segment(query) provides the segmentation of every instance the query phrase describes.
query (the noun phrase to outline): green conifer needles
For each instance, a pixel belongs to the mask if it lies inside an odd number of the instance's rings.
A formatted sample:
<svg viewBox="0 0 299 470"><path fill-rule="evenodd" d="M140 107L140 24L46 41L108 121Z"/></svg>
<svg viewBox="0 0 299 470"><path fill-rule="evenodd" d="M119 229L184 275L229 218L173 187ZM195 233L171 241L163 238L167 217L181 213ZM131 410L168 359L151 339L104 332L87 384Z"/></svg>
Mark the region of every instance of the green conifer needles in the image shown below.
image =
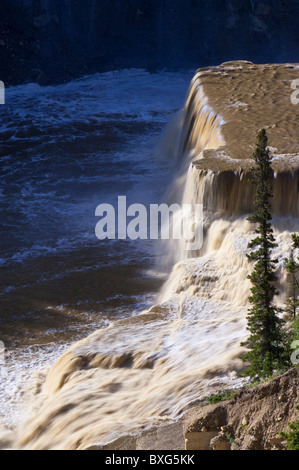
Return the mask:
<svg viewBox="0 0 299 470"><path fill-rule="evenodd" d="M249 368L245 370L245 375L264 377L269 377L274 371L282 366L283 356L283 322L278 315L278 310L273 301L274 296L278 294L274 284L276 280L275 265L277 261L272 259L272 250L276 245L271 224L270 201L272 193L273 172L271 166L271 159L267 146L267 136L264 128L258 133L256 147L253 157L256 164L252 171L252 181L256 185L255 212L247 219L257 225L255 232L257 236L247 245L252 250L247 256L249 260L255 262L254 269L248 277L252 285L249 300L251 307L248 312L247 319L247 329L251 332L248 338L242 345L248 347L248 352L243 356L243 360L249 363Z"/></svg>

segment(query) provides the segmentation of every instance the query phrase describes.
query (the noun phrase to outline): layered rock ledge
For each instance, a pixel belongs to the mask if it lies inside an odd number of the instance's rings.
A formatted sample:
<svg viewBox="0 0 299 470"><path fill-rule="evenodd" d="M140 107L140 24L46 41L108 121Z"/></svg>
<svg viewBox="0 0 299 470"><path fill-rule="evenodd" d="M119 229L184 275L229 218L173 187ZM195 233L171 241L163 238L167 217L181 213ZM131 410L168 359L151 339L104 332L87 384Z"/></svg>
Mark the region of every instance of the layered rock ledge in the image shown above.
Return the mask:
<svg viewBox="0 0 299 470"><path fill-rule="evenodd" d="M204 151L203 155L209 168L213 162L218 169L248 169L251 164L251 160L255 145L257 133L262 127L266 129L274 160L273 168L278 171L284 171L290 169L299 169L299 143L298 134L299 102L296 90L299 86L299 64L271 64L257 65L247 61L236 61L234 62L226 62L219 66L198 69L194 79L202 89L210 107L216 115L220 115L222 120L221 131L224 141L224 145L218 152Z"/></svg>
<svg viewBox="0 0 299 470"><path fill-rule="evenodd" d="M184 131L182 141L182 150L191 156L193 169L197 169L203 196L202 201L206 210L228 213L229 215L252 212L255 189L250 182L250 171L254 164L252 156L255 148L257 133L261 128L265 128L268 136L269 150L272 157L273 179L273 213L277 215L286 215L299 216L299 142L298 133L299 111L299 64L274 64L256 65L247 61L226 62L218 67L208 67L199 69L191 82L184 110Z"/></svg>

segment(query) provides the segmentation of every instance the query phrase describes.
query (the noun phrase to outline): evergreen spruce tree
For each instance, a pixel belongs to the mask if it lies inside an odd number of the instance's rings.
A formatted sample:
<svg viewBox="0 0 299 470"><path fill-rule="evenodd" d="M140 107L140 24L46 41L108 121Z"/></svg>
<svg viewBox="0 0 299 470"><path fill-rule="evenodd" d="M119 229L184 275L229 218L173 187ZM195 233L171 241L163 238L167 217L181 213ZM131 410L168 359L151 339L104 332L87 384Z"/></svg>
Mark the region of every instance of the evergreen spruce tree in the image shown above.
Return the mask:
<svg viewBox="0 0 299 470"><path fill-rule="evenodd" d="M287 294L285 311L288 316L290 321L294 321L297 315L297 311L299 306L299 282L298 278L299 274L299 266L298 262L294 258L294 250L299 247L299 238L296 234L292 234L292 238L293 242L289 258L284 259L285 264L285 268L287 272Z"/></svg>
<svg viewBox="0 0 299 470"><path fill-rule="evenodd" d="M242 345L248 347L248 352L243 356L243 360L249 362L249 368L245 371L245 375L264 377L269 377L274 371L282 366L283 356L283 331L282 326L283 322L278 315L278 311L273 302L274 296L278 294L274 284L276 280L275 267L276 260L271 259L272 249L277 246L271 225L270 203L269 201L272 196L272 184L273 172L271 166L271 158L267 149L267 137L266 132L263 128L258 134L256 147L253 157L256 164L252 171L252 182L256 184L255 212L247 219L253 223L257 224L256 232L257 236L247 245L252 251L247 256L249 260L255 262L253 271L248 277L251 281L252 286L249 301L252 305L247 316L247 329L251 332L248 338Z"/></svg>
<svg viewBox="0 0 299 470"><path fill-rule="evenodd" d="M295 260L294 255L294 250L299 247L299 236L292 234L292 239L293 243L291 248L291 252L289 258L285 258L285 266L287 273L287 295L285 307L285 311L287 315L287 320L290 322L285 334L285 354L289 361L289 367L293 366L291 358L294 346L293 347L294 342L299 341L299 315L298 311L299 307L299 283L298 279L299 275L299 265L298 260Z"/></svg>
<svg viewBox="0 0 299 470"><path fill-rule="evenodd" d="M292 342L295 341L299 341L299 315L298 313L293 323L292 328Z"/></svg>
<svg viewBox="0 0 299 470"><path fill-rule="evenodd" d="M287 337L285 350L286 352L286 356L288 360L289 368L291 368L295 366L297 367L297 372L299 375L298 358L299 358L298 353L299 331L299 314L297 314L291 326L291 330L287 332Z"/></svg>

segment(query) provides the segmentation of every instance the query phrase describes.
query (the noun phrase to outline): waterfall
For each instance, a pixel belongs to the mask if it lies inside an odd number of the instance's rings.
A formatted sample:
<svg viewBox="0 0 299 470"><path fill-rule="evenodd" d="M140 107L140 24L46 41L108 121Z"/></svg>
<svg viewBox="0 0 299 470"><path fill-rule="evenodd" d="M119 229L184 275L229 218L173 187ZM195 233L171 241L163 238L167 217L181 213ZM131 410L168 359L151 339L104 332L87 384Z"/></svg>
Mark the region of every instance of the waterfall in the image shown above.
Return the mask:
<svg viewBox="0 0 299 470"><path fill-rule="evenodd" d="M234 387L243 383L236 373L242 367L240 342L246 337L246 317L250 284L247 278L250 268L246 255L248 242L254 235L254 227L245 216L252 207L254 192L247 173L198 168L198 162L203 162L205 150L218 149L224 145L221 129L224 121L210 107L200 83L200 75L196 74L190 85L183 113L179 113L174 122L175 130L167 129L168 135L174 135L174 146L167 151L180 158L180 166L166 199L182 203L199 203L204 205L204 242L198 253L187 256L182 243L169 243L169 252L174 266L161 292L156 305L136 316L116 321L107 328L99 330L71 347L56 363L45 376L42 384L34 393L34 407L19 428L14 447L24 449L81 449L110 442L118 437L178 419L190 404L226 386ZM292 231L298 230L298 175L277 174L274 180L274 232L278 245L274 253L278 260L281 287L284 286L283 259L290 245Z"/></svg>
<svg viewBox="0 0 299 470"><path fill-rule="evenodd" d="M193 166L193 162L197 159L202 158L202 151L209 149L216 149L224 145L224 140L221 134L221 126L223 123L222 117L214 113L213 109L209 106L207 97L204 93L200 81L200 75L196 73L191 82L188 90L183 112L178 113L177 117L173 121L171 127L167 132L167 139L163 140L165 148L165 141L172 142L172 146L166 151L173 155L173 160L177 162L179 169L170 188L165 196L166 201L170 203L175 202L179 203L181 211L177 216L178 221L183 220L183 206L188 205L195 206L195 204L203 204L202 184L197 184L196 173ZM183 238L180 240L168 240L168 265L172 265L189 255L186 251L186 244ZM180 129L178 129L178 121L180 125ZM176 138L173 137L176 132Z"/></svg>
<svg viewBox="0 0 299 470"><path fill-rule="evenodd" d="M240 162L234 161L235 169L221 169L224 160L231 163L233 160L224 152L225 142L221 132L221 127L224 123L222 117L214 113L200 83L200 78L204 73L201 69L195 75L191 82L185 103L180 145L180 154L183 160L182 169L172 188L172 198L180 199L182 203L202 204L204 213L203 225L204 233L204 242L202 248L190 255L200 257L201 261L184 261L190 254L184 250L184 241L179 246L173 240L169 245L170 252L169 257L175 265L160 294L159 301L166 301L176 294L182 292L200 292L200 296L227 301L237 305L247 305L250 286L247 279L249 267L245 255L249 237L253 235L254 227L247 220L246 215L253 212L256 187L251 180L251 168L254 164L254 160L244 162L245 171L239 166ZM281 240L281 248L277 252L280 259L278 270L283 290L285 283L282 260L283 252L287 252L290 241L290 232L298 231L299 201L299 172L293 169L273 170L273 197L271 201L271 208L276 236ZM213 148L215 150L213 164L219 159L221 163L212 167L210 161L205 165L205 158ZM200 273L200 264L206 257L209 261L204 268ZM212 257L217 261L210 274L209 270ZM284 157L275 155L273 159L275 163Z"/></svg>
<svg viewBox="0 0 299 470"><path fill-rule="evenodd" d="M192 167L192 174L187 181L186 186L190 188L191 193L191 186L195 200L203 204L205 212L210 214L226 216L238 215L251 213L254 209L254 204L255 186L251 181L250 172L246 173L239 173L235 171L220 171L196 169L196 162ZM271 204L271 211L273 215L281 216L290 215L294 217L299 217L299 171L293 172L282 172L277 174L273 174L273 197L270 202Z"/></svg>

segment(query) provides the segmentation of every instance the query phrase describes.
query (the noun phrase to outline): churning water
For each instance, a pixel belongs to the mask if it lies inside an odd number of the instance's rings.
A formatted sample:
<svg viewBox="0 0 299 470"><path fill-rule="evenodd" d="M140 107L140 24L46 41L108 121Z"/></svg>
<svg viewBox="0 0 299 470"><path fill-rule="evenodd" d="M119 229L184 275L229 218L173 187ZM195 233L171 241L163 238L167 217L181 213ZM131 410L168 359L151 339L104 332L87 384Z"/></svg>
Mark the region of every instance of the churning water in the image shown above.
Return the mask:
<svg viewBox="0 0 299 470"><path fill-rule="evenodd" d="M108 326L113 319L134 315L150 305L162 282L161 276L156 271L156 246L149 241L135 242L116 240L101 242L95 237L95 209L99 203L117 204L117 195L127 195L128 202L151 203L159 202L173 171L173 164L165 147L165 156L157 148L166 125L182 106L191 72L178 74L168 73L151 74L140 70L124 70L89 76L59 86L41 87L32 83L6 90L6 105L1 107L1 179L0 198L1 214L0 227L1 233L0 256L1 287L0 338L6 346L5 360L7 376L1 382L2 414L9 425L14 423L17 404L21 401L18 390L32 369L41 369L44 363L50 365L66 346L98 328Z"/></svg>
<svg viewBox="0 0 299 470"><path fill-rule="evenodd" d="M247 276L250 268L246 256L248 241L255 231L244 214L232 215L212 201L235 197L224 184L217 189L214 172L199 173L191 162L201 156L202 150L222 146L221 117L214 115L197 81L193 80L184 106L190 73L150 73L130 70L93 76L55 87L40 88L31 84L8 91L1 132L5 142L2 158L3 185L1 194L3 243L1 253L3 281L1 321L4 341L7 346L6 363L7 377L2 381L4 422L15 429L12 445L19 448L44 449L83 449L95 444L104 444L122 435L157 424L177 419L188 405L224 385L236 386L241 382L235 373L240 367L240 342L246 335L245 319L250 285ZM167 243L157 247L155 241L99 241L94 237L95 207L102 202L116 204L118 195L127 195L129 201L146 204L161 202L204 203L204 243L200 251L187 256L181 243ZM298 219L287 215L274 218L279 273L290 242L290 233L298 229ZM32 370L42 370L33 377Z"/></svg>

